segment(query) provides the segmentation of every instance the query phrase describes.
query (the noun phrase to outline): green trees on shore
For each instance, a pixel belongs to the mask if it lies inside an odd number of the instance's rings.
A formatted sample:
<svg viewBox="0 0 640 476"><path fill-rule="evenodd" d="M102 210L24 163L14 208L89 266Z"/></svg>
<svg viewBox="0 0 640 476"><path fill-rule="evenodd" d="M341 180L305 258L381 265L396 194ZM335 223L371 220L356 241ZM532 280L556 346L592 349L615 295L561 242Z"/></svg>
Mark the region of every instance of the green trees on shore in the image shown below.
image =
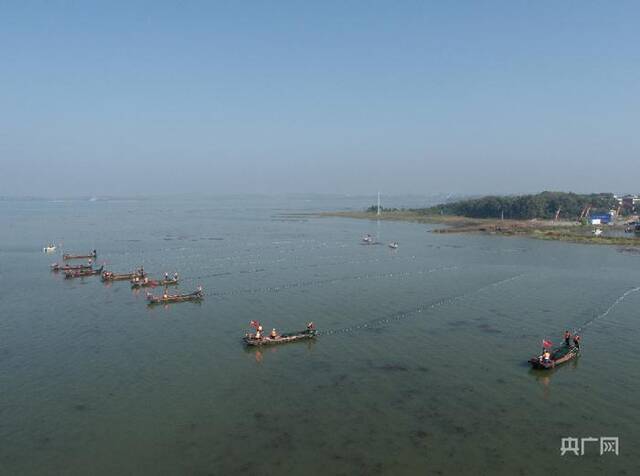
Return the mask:
<svg viewBox="0 0 640 476"><path fill-rule="evenodd" d="M557 211L560 210L559 218L576 220L587 206L593 211L606 212L617 207L617 201L611 193L587 194L580 194L561 192L550 192L546 191L535 195L505 196L487 196L480 198L440 204L433 207L413 210L428 215L440 214L464 216L474 218L499 218L503 216L507 219L551 219L555 217Z"/></svg>

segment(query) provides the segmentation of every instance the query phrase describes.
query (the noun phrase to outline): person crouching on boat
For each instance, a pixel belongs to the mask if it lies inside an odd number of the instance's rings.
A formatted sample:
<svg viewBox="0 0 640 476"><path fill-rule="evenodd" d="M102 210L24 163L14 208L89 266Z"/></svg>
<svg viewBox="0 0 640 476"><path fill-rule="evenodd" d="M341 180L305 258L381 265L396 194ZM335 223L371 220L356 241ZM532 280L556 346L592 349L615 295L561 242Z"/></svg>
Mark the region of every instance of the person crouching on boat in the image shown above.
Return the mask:
<svg viewBox="0 0 640 476"><path fill-rule="evenodd" d="M308 332L312 332L313 331L315 327L313 322L309 322L307 325L307 330Z"/></svg>
<svg viewBox="0 0 640 476"><path fill-rule="evenodd" d="M261 325L258 325L255 335L255 339L260 339L262 338L263 328Z"/></svg>
<svg viewBox="0 0 640 476"><path fill-rule="evenodd" d="M571 335L571 334L567 329L564 334L564 337L565 345L568 346L570 345Z"/></svg>
<svg viewBox="0 0 640 476"><path fill-rule="evenodd" d="M573 338L573 343L575 348L578 349L580 348L580 336L576 334Z"/></svg>
<svg viewBox="0 0 640 476"><path fill-rule="evenodd" d="M278 335L275 328L272 328L272 330L269 337L272 339L276 339Z"/></svg>
<svg viewBox="0 0 640 476"><path fill-rule="evenodd" d="M551 359L551 355L549 351L546 348L542 355L542 361L545 363L549 363Z"/></svg>

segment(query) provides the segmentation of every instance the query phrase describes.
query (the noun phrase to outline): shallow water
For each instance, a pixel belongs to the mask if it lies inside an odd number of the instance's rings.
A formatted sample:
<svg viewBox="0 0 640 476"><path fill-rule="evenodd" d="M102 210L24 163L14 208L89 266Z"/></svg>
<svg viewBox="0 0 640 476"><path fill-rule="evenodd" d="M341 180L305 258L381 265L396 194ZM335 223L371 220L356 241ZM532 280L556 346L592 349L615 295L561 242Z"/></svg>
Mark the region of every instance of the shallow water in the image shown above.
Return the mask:
<svg viewBox="0 0 640 476"><path fill-rule="evenodd" d="M76 202L0 202L0 336L0 474L170 474L505 474L635 474L640 466L639 440L640 378L637 361L640 255L619 253L615 247L591 246L516 238L428 233L428 225L289 216L288 212L353 206L352 200L249 198ZM108 269L124 273L142 264L154 276L177 270L184 279L179 289L188 293L201 283L207 295L203 303L147 308L143 293L133 293L126 282L105 285L97 279L65 280L47 270L58 255L45 255L39 250L50 240L63 243L63 250L81 252L96 248ZM557 342L565 328L583 330L582 357L550 373L532 372L525 363L545 337ZM252 318L283 331L300 329L313 320L321 332L317 340L261 350L245 349L240 340ZM600 455L597 443L590 443L584 456L560 456L560 439L564 437L619 436L620 455ZM377 234L382 242L398 240L400 249L359 245L361 234Z"/></svg>

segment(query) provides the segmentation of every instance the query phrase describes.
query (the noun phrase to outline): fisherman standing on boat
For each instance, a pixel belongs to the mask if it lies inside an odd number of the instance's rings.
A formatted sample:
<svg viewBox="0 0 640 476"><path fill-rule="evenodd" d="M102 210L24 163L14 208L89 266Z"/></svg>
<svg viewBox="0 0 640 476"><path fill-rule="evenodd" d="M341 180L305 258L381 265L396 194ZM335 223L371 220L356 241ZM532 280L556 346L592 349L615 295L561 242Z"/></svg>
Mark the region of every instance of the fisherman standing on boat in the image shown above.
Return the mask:
<svg viewBox="0 0 640 476"><path fill-rule="evenodd" d="M164 276L165 281L168 281L169 280L169 276L167 271L166 273L165 271Z"/></svg>
<svg viewBox="0 0 640 476"><path fill-rule="evenodd" d="M574 346L576 349L580 349L580 339L581 339L579 335L577 334L573 336L573 342Z"/></svg>
<svg viewBox="0 0 640 476"><path fill-rule="evenodd" d="M567 329L564 334L564 337L565 345L568 346L570 345L571 335L571 334Z"/></svg>
<svg viewBox="0 0 640 476"><path fill-rule="evenodd" d="M543 362L547 363L550 362L551 355L549 351L547 350L546 349L542 356L542 358Z"/></svg>
<svg viewBox="0 0 640 476"><path fill-rule="evenodd" d="M262 337L262 335L263 327L260 325L259 324L256 330L255 337L257 339L261 339Z"/></svg>
<svg viewBox="0 0 640 476"><path fill-rule="evenodd" d="M178 274L176 271L173 276L174 279L177 283L178 279Z"/></svg>

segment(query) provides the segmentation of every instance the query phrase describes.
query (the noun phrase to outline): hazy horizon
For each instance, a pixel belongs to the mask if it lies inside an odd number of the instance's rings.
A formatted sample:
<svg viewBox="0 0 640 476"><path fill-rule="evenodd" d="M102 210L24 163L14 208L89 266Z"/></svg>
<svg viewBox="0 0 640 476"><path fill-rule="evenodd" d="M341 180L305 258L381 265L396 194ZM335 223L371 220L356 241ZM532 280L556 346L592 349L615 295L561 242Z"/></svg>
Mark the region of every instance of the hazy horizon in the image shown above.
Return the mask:
<svg viewBox="0 0 640 476"><path fill-rule="evenodd" d="M637 27L640 3L558 3L494 2L481 3L384 2L262 3L111 3L100 6L51 2L46 4L14 3L1 6L0 51L3 57L0 106L0 196L120 196L195 193L243 194L302 193L373 195L379 190L388 195L449 193L471 195L530 193L553 190L587 193L602 190L637 191L635 175L640 147L636 126L640 119L640 33Z"/></svg>

